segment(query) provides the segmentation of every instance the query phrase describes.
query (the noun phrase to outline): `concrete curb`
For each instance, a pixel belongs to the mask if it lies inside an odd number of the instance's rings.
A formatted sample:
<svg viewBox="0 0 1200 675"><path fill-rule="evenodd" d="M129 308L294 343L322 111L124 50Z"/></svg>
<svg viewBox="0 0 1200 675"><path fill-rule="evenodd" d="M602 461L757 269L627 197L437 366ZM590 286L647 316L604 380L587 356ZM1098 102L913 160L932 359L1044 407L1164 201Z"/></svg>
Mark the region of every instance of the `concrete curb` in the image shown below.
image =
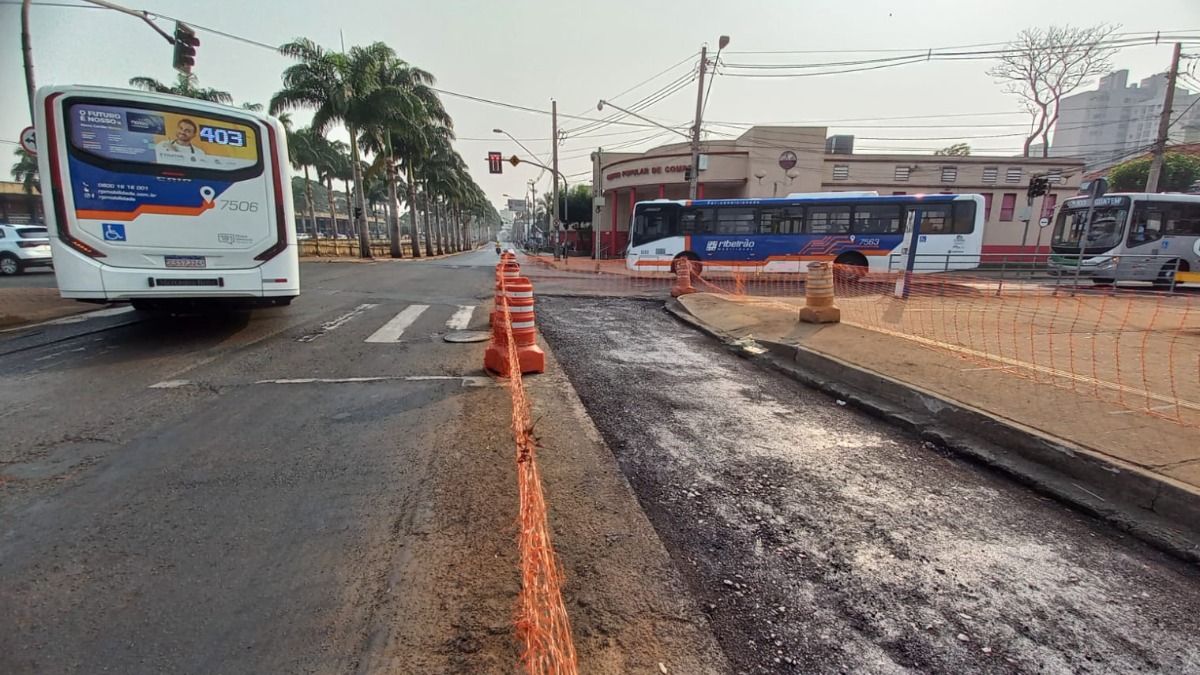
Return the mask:
<svg viewBox="0 0 1200 675"><path fill-rule="evenodd" d="M664 308L682 322L731 346L738 354L783 373L805 385L827 393L942 448L999 471L1188 562L1200 564L1200 533L1193 529L1200 523L1200 494L1172 480L938 394L843 361L827 354L799 346L759 341L769 352L755 356L730 344L737 338L703 323L674 298Z"/></svg>

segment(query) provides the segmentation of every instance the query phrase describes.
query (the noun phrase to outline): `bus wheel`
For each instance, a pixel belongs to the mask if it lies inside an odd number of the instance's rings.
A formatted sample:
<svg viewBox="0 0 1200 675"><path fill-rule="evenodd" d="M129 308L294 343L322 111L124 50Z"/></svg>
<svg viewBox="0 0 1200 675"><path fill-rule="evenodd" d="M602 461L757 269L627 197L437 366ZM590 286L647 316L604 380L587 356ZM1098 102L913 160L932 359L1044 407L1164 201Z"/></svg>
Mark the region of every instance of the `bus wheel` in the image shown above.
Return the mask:
<svg viewBox="0 0 1200 675"><path fill-rule="evenodd" d="M681 254L672 261L671 268L672 274L678 274L678 270L683 260L687 260L691 266L691 276L697 279L701 277L703 266L699 259L694 256L685 254Z"/></svg>
<svg viewBox="0 0 1200 675"><path fill-rule="evenodd" d="M868 263L865 257L860 253L854 252L840 254L834 261L834 273L837 278L842 281L856 281L860 280L866 276L868 269Z"/></svg>

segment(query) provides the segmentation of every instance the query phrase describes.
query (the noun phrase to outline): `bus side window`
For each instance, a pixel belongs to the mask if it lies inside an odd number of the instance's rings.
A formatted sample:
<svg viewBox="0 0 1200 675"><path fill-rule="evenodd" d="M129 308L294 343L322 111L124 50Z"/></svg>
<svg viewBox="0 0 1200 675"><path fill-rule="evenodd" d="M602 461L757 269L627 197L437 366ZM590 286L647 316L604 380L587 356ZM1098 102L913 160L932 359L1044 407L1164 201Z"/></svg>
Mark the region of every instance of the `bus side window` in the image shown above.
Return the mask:
<svg viewBox="0 0 1200 675"><path fill-rule="evenodd" d="M780 209L773 207L764 207L759 210L758 227L757 233L762 234L775 234L780 223L778 217Z"/></svg>
<svg viewBox="0 0 1200 675"><path fill-rule="evenodd" d="M812 234L844 234L850 232L852 206L848 205L842 206L813 206L808 209L808 226L807 231Z"/></svg>
<svg viewBox="0 0 1200 675"><path fill-rule="evenodd" d="M716 210L716 233L722 235L740 235L755 234L756 228L755 208L721 208Z"/></svg>
<svg viewBox="0 0 1200 675"><path fill-rule="evenodd" d="M922 214L920 229L922 234L947 234L952 233L951 204L923 204L919 206L909 206L909 212L920 210Z"/></svg>
<svg viewBox="0 0 1200 675"><path fill-rule="evenodd" d="M1163 231L1164 212L1156 205L1148 204L1137 209L1133 225L1130 229L1129 236L1129 245L1134 246L1156 241L1162 237Z"/></svg>
<svg viewBox="0 0 1200 675"><path fill-rule="evenodd" d="M1164 233L1169 236L1200 236L1200 204L1189 204L1182 203L1173 205L1168 214L1166 226Z"/></svg>
<svg viewBox="0 0 1200 675"><path fill-rule="evenodd" d="M972 201L957 201L953 203L953 223L952 232L956 234L970 234L974 232L975 226L976 204Z"/></svg>
<svg viewBox="0 0 1200 675"><path fill-rule="evenodd" d="M870 234L894 234L902 231L900 212L900 206L895 204L878 204L876 205L858 205L854 211L853 231L857 233Z"/></svg>
<svg viewBox="0 0 1200 675"><path fill-rule="evenodd" d="M713 209L684 208L681 214L681 228L680 233L684 235L699 234L713 234Z"/></svg>

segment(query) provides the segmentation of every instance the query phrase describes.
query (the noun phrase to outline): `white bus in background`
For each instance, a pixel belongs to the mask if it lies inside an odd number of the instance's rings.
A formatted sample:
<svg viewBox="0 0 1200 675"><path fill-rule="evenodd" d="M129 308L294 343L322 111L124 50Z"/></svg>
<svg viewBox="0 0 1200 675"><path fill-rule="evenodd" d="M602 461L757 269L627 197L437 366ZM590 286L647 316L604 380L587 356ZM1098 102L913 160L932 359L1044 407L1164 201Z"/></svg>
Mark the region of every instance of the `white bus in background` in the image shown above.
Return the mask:
<svg viewBox="0 0 1200 675"><path fill-rule="evenodd" d="M1176 272L1200 272L1200 195L1165 193L1111 193L1092 199L1087 196L1071 198L1063 203L1055 220L1048 267L1052 274L1088 278L1098 285L1108 285L1123 281L1146 281L1158 286L1170 286ZM1089 205L1091 216L1088 223Z"/></svg>
<svg viewBox="0 0 1200 675"><path fill-rule="evenodd" d="M141 310L217 306L268 306L289 304L299 293L299 265L285 131L277 119L240 109L176 96L88 86L61 86L40 89L36 105L40 176L58 286L62 297L95 302L128 301Z"/></svg>

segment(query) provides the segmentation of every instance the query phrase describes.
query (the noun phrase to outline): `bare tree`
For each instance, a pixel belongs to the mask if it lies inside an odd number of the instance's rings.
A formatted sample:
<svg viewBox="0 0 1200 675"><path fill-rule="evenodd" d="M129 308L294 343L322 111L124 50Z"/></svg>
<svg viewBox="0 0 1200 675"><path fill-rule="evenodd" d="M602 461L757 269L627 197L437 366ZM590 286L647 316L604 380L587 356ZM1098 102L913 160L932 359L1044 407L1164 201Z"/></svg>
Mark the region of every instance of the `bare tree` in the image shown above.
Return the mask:
<svg viewBox="0 0 1200 675"><path fill-rule="evenodd" d="M1116 50L1109 39L1121 26L1113 24L1101 24L1086 28L1052 26L1046 29L1030 28L1022 30L1014 41L1008 44L998 64L987 73L1005 84L1005 92L1017 95L1031 116L1031 132L1024 142L1023 155L1029 157L1032 143L1040 137L1042 141L1042 156L1048 156L1050 132L1058 120L1060 101L1091 78L1108 72L1111 68L1110 58Z"/></svg>

